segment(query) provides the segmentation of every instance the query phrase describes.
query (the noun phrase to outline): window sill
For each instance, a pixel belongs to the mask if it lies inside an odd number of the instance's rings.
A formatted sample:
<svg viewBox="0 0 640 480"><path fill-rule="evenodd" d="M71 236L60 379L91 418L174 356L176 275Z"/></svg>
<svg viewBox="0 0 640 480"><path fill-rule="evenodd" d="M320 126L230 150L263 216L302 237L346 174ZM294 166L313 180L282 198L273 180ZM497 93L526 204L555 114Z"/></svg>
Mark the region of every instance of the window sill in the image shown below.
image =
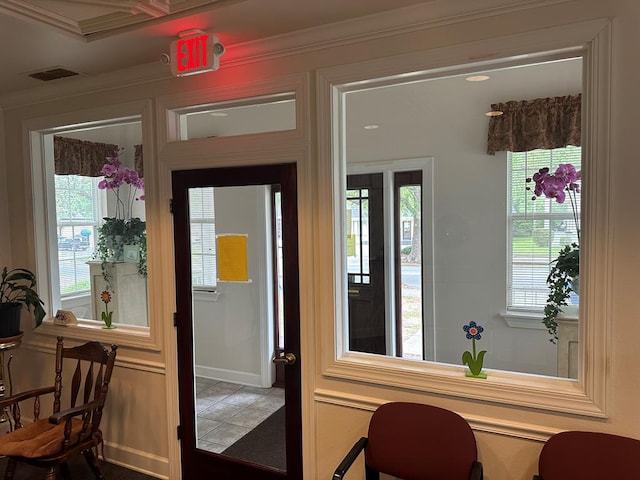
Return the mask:
<svg viewBox="0 0 640 480"><path fill-rule="evenodd" d="M352 352L348 352L332 362L323 371L324 377L350 381L355 381L370 385L390 387L492 402L513 406L519 406L596 418L606 418L607 414L583 391L583 385L573 379L532 375L487 369L488 378L481 381L465 377L465 367L431 362L424 362Z"/></svg>
<svg viewBox="0 0 640 480"><path fill-rule="evenodd" d="M542 312L519 310L507 310L506 312L502 312L499 314L505 321L509 327L516 328L522 328L536 330L547 330L546 326L542 323L543 316ZM564 311L557 318L577 321L579 317L578 314L578 305L569 305L564 307Z"/></svg>
<svg viewBox="0 0 640 480"><path fill-rule="evenodd" d="M33 331L38 334L57 337L61 336L72 339L86 341L96 340L105 343L115 343L122 346L154 351L160 351L160 348L153 339L149 327L144 327L123 325L119 325L114 329L108 329L102 328L102 322L79 319L77 324L64 326L54 324L52 319L47 319L37 328Z"/></svg>

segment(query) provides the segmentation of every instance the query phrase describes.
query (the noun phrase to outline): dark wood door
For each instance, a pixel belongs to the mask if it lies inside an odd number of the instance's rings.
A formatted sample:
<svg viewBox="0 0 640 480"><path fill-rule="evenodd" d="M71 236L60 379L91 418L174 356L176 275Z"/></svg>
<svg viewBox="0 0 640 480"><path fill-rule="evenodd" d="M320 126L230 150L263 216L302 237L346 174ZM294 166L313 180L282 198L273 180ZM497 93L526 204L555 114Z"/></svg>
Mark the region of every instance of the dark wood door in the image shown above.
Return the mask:
<svg viewBox="0 0 640 480"><path fill-rule="evenodd" d="M204 478L227 479L276 479L295 480L302 479L300 354L298 244L296 169L294 164L176 171L172 174L177 312L176 317L179 384L181 455L183 479L192 480ZM246 394L236 406L247 406L246 399L263 393L260 387L232 384L228 381L216 383L214 371L228 372L229 367L217 369L197 364L196 351L207 350L207 342L213 340L194 328L194 301L192 253L205 238L191 238L190 194L193 190L212 187L215 192L235 187L240 192L245 188L264 188L264 204L269 204L269 190L277 185L281 192L282 240L282 273L284 320L284 345L287 358L273 350L274 359L285 365L284 390L274 397L284 399L284 406L249 430L238 442L253 438L242 454L237 453L236 443L229 448L203 440L203 432L207 431L208 439L229 419L225 417L202 418L201 413L215 408L208 404L201 404L199 399L204 383L199 383L201 372L213 386L208 388L219 397L233 389ZM236 288L236 304L243 303L243 294L237 295L237 288L262 288L258 294L267 299L273 281L269 278L230 285ZM246 308L231 312L228 304L223 319L207 311L207 321L215 324L224 320L247 324ZM266 226L270 221L268 213L257 208L255 214L237 219L236 229L242 229L242 222L261 222L263 216ZM224 285L217 287L221 302L231 303L231 290L225 292ZM270 330L266 328L245 329L245 340ZM284 452L268 452L266 457L262 449L281 444ZM256 315L263 322L272 322L266 308ZM246 355L240 355L239 351L228 356L240 363L246 363ZM247 241L251 246L243 253L249 257L256 254L250 237ZM251 423L242 418L234 432L248 427ZM238 337L221 330L215 337L218 342L224 337ZM262 358L262 368L273 368L270 358ZM268 245L259 244L257 250L269 255ZM252 437L257 431L268 432L268 438ZM277 461L273 461L267 456L272 453L279 456ZM246 295L244 304L250 302L252 296ZM263 429L267 422L271 422L268 430ZM215 233L218 243L220 238L217 229ZM256 413L261 408L249 408ZM273 231L265 226L264 232ZM268 333L263 338L273 338Z"/></svg>
<svg viewBox="0 0 640 480"><path fill-rule="evenodd" d="M353 351L382 354L386 354L385 300L384 240L383 177L382 173L347 175L347 257L349 325L349 349Z"/></svg>

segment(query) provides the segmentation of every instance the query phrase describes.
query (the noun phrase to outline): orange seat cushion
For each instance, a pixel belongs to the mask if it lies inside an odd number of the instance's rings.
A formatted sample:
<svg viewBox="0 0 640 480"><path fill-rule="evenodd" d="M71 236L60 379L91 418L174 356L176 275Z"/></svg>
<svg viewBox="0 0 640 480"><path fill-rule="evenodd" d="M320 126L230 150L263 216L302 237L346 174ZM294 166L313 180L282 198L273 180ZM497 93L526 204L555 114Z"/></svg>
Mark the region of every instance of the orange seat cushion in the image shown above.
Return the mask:
<svg viewBox="0 0 640 480"><path fill-rule="evenodd" d="M57 425L49 423L48 419L41 419L34 422L7 434L0 436L0 455L7 456L18 456L30 458L46 457L58 453L62 450L62 446L64 438L64 423ZM72 419L72 424L71 443L76 442L82 427L82 421L78 419Z"/></svg>

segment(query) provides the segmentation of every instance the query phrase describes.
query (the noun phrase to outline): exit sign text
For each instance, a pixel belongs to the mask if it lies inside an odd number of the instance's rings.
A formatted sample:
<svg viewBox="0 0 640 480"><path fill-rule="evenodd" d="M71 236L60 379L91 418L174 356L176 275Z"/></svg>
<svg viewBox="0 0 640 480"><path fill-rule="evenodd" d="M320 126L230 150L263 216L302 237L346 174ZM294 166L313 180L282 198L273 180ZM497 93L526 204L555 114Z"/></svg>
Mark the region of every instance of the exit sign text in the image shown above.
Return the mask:
<svg viewBox="0 0 640 480"><path fill-rule="evenodd" d="M218 59L214 52L214 47L217 42L216 36L198 30L191 31L186 35L181 35L180 38L172 42L170 47L171 65L171 69L174 76L183 76L217 70L218 66Z"/></svg>

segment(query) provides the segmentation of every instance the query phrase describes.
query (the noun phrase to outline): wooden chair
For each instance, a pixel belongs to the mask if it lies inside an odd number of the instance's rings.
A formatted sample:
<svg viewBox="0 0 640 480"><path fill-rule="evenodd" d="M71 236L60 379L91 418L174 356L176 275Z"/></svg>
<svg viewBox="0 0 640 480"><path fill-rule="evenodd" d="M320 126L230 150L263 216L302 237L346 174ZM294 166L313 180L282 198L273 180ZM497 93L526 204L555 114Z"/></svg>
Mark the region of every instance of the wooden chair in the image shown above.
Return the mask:
<svg viewBox="0 0 640 480"><path fill-rule="evenodd" d="M368 436L359 439L340 464L333 475L332 480L341 480L359 455L364 449L365 461L365 479L370 480L379 480L381 472L406 480L481 480L483 476L482 465L478 462L475 437L468 423L461 416L449 410L429 405L405 402L392 402L380 406L374 413L369 423Z"/></svg>
<svg viewBox="0 0 640 480"><path fill-rule="evenodd" d="M538 463L538 474L533 476L533 480L567 480L640 479L640 440L612 434L583 431L566 431L554 435L546 442L541 451Z"/></svg>
<svg viewBox="0 0 640 480"><path fill-rule="evenodd" d="M59 466L65 478L70 476L66 462L75 455L82 454L88 463L96 479L104 479L97 458L97 447L103 443L102 433L99 427L116 356L117 345L112 345L110 351L97 342L89 342L73 348L63 348L63 337L57 337L54 384L5 397L0 399L0 409L8 414L14 425L14 430L0 437L0 455L8 457L5 480L14 478L16 465L20 462L46 468L45 479L55 479ZM61 399L63 388L67 389L67 384L63 384L63 361L68 360L76 360L72 378L69 385L69 408L61 411ZM53 414L45 419L39 419L41 397L53 393ZM29 399L33 401L33 422L22 426L20 404ZM94 379L94 368L97 372Z"/></svg>

